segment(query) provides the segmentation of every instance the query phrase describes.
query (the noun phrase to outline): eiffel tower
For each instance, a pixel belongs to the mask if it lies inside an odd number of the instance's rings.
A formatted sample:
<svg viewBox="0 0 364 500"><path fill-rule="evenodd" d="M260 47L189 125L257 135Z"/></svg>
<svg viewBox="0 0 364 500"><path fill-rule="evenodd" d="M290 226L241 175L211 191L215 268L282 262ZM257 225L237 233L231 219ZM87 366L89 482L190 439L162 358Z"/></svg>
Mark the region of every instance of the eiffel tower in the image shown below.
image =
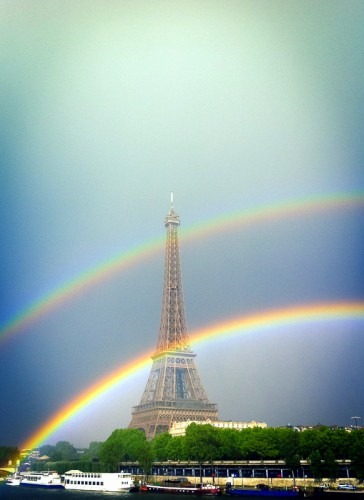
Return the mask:
<svg viewBox="0 0 364 500"><path fill-rule="evenodd" d="M195 355L191 349L189 343L182 285L182 280L178 236L179 217L173 207L173 193L171 193L171 204L169 212L165 219L165 226L167 230L163 296L159 335L156 350L152 358L153 362L149 378L140 403L132 409L132 418L129 428L136 428L144 430L147 438L151 439L160 433L168 431L172 423L176 421L195 421L218 420L218 414L217 405L210 403L208 399L197 370L195 362Z"/></svg>

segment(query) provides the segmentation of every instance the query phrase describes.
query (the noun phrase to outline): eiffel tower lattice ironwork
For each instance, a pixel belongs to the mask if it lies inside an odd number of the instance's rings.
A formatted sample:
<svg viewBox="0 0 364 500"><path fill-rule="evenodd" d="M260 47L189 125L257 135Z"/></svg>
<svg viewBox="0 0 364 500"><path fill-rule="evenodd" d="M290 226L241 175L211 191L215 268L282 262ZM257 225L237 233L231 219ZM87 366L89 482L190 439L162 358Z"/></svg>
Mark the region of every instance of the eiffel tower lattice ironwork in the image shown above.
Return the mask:
<svg viewBox="0 0 364 500"><path fill-rule="evenodd" d="M165 226L167 230L163 296L160 327L156 351L152 357L153 363L147 384L140 404L132 408L132 418L129 428L143 429L149 440L159 433L168 431L173 422L190 420L195 421L218 420L218 414L217 405L210 403L199 376L195 362L195 355L191 349L189 343L182 285L182 279L178 237L179 217L173 207L173 194L171 194L171 206L168 214L165 219Z"/></svg>

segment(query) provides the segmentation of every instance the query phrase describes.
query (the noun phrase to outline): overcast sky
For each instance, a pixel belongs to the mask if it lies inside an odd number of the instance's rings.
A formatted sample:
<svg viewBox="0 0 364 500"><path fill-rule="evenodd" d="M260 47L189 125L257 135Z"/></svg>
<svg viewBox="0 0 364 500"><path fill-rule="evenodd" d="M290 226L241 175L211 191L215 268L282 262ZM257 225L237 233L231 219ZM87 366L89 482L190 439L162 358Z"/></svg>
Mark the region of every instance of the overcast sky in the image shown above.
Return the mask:
<svg viewBox="0 0 364 500"><path fill-rule="evenodd" d="M363 261L363 206L348 203L354 193L364 196L363 104L364 100L364 3L360 0L254 0L103 1L99 0L0 0L0 163L1 286L0 321L3 326L28 307L70 281L121 253L165 237L164 218L168 211L171 190L183 229L235 213L281 203L343 195L348 205L224 227L203 236L180 238L185 303L189 331L262 311L324 302L364 300ZM0 342L0 444L19 445L60 408L112 370L156 347L162 298L164 251L163 244L157 253L144 255L136 264L95 283ZM272 426L291 424L352 424L351 416L364 416L363 320L348 318L270 328L247 336L219 337L195 346L197 366L210 401L218 404L220 419L241 421L260 420ZM139 404L149 373L149 367L95 402L49 438L51 445L63 438L77 446L88 446L90 441L106 439L114 429L128 426L132 406Z"/></svg>

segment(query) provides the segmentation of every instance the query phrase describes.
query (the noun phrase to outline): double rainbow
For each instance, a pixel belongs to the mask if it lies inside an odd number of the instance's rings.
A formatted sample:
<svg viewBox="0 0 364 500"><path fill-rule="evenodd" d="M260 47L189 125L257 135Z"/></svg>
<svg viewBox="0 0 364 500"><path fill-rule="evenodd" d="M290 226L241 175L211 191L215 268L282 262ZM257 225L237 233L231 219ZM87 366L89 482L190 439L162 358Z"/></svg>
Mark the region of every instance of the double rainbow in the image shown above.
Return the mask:
<svg viewBox="0 0 364 500"><path fill-rule="evenodd" d="M28 326L61 305L111 277L150 258L164 247L164 237L157 239L135 247L126 252L118 254L79 274L56 289L38 299L0 326L0 343L17 332L25 331ZM182 229L180 233L182 240L187 241L197 239L216 233L230 230L238 226L245 226L287 218L308 216L314 213L350 209L362 209L364 205L364 196L363 192L353 193L335 194L328 196L313 197L302 200L293 200L272 205L266 205L228 214Z"/></svg>
<svg viewBox="0 0 364 500"><path fill-rule="evenodd" d="M110 258L96 266L83 272L53 291L35 301L0 327L0 342L18 332L25 331L27 326L44 316L67 301L119 273L151 257L164 247L164 237L157 239ZM241 317L206 327L190 334L191 344L227 337L231 335L239 335L277 328L289 324L299 324L309 322L352 320L362 320L364 316L364 302L333 302L295 306L290 308L264 311L256 314ZM364 194L360 192L307 198L303 200L293 200L277 204L261 206L221 216L181 230L181 239L187 241L230 230L238 226L246 226L288 218L307 216L316 213L332 211L360 209L364 208ZM99 380L60 409L25 441L23 448L33 448L38 446L85 408L110 390L126 381L150 364L151 352L132 360Z"/></svg>
<svg viewBox="0 0 364 500"><path fill-rule="evenodd" d="M315 323L329 321L364 320L364 301L356 302L335 302L311 304L282 309L266 310L252 315L239 317L228 321L211 325L190 334L191 345L207 341L211 342L217 338L226 338L233 335L242 335L275 329L288 325L304 324L310 322ZM35 448L39 446L55 432L89 405L119 384L124 383L151 363L150 358L153 352L149 352L125 364L116 370L103 377L59 410L32 435L23 444L22 448Z"/></svg>

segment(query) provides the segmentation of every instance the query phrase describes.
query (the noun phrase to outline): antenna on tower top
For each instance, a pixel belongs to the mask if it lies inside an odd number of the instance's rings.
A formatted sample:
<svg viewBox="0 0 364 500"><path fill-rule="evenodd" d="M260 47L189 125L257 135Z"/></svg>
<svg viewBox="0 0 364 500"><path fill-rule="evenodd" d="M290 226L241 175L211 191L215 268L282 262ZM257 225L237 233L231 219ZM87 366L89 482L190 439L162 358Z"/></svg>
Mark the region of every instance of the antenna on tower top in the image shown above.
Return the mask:
<svg viewBox="0 0 364 500"><path fill-rule="evenodd" d="M171 208L173 208L173 192L171 192L170 195L171 204Z"/></svg>

